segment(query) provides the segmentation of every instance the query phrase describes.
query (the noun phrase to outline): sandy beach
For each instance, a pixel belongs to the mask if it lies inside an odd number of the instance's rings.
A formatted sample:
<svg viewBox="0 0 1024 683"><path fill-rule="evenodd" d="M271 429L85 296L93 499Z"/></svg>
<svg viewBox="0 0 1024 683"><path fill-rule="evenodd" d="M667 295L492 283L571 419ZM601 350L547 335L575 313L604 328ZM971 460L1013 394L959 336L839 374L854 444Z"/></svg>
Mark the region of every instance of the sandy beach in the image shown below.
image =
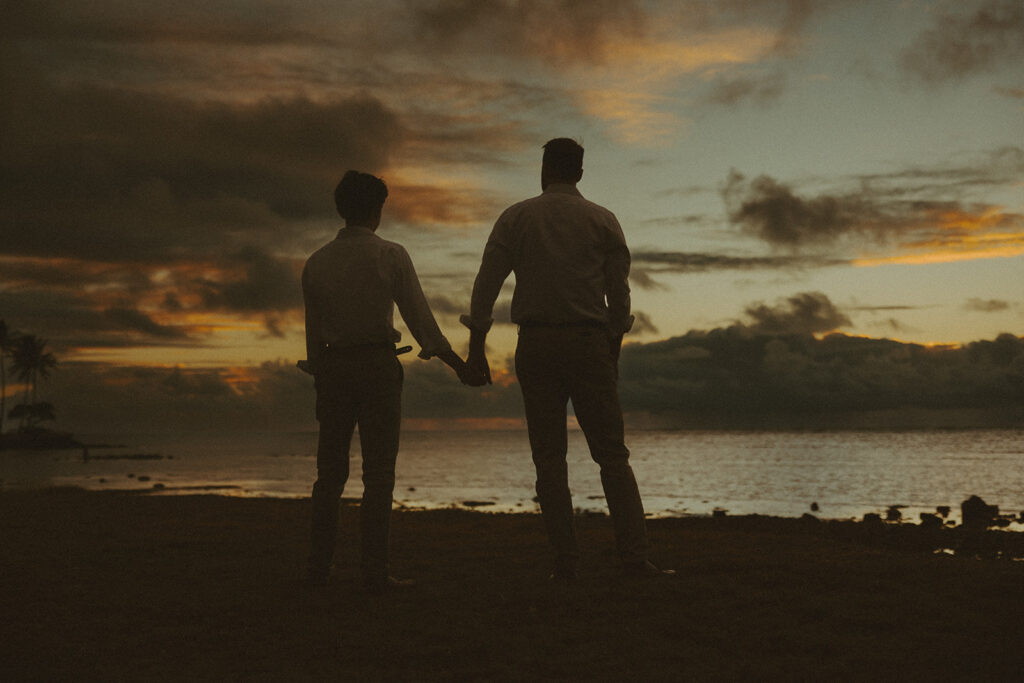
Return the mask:
<svg viewBox="0 0 1024 683"><path fill-rule="evenodd" d="M596 514L579 517L583 567L579 582L567 588L547 582L547 546L539 517L455 510L395 511L392 536L393 574L416 579L415 587L375 599L361 591L354 548L358 506L343 508L337 578L328 588L308 589L299 581L306 549L308 500L136 495L57 490L0 493L0 588L4 616L0 623L0 678L7 680L693 680L721 679L912 680L1020 680L1024 662L1019 636L1024 618L1024 562L1020 562L1023 533L992 530L971 536L958 529L755 517L657 519L649 522L656 563L679 570L676 578L652 581L623 580L617 574L609 519Z"/></svg>

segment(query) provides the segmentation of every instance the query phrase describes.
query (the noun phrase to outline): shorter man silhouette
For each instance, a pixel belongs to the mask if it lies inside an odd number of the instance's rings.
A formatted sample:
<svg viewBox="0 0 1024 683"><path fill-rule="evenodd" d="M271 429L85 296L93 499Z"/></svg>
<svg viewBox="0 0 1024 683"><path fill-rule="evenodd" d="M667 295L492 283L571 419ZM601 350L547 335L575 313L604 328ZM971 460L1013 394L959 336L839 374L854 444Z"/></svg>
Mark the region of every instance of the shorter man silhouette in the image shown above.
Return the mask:
<svg viewBox="0 0 1024 683"><path fill-rule="evenodd" d="M360 509L361 565L365 587L374 594L409 583L389 576L388 538L400 431L403 370L396 356L395 344L402 336L393 328L393 310L396 303L405 323L421 347L420 358L439 357L467 382L467 369L439 329L423 293L409 255L402 246L376 236L388 190L381 178L349 170L335 189L336 208L346 223L335 239L315 252L308 260L302 273L308 370L316 377L316 415L320 425L317 459L318 477L312 492L312 535L307 577L312 584L326 584L333 560L341 494L349 474L349 449L355 426L359 424L364 492Z"/></svg>
<svg viewBox="0 0 1024 683"><path fill-rule="evenodd" d="M648 541L642 503L624 439L624 424L617 391L618 360L623 334L632 327L628 279L630 256L620 225L612 212L583 198L575 186L582 177L583 147L571 139L557 138L544 144L541 174L542 194L509 207L497 220L487 242L472 294L470 316L463 319L471 331L469 359L470 384L490 381L484 346L496 298L510 271L516 275L510 318L520 326L514 365L523 396L530 443L537 476L536 488L549 539L555 551L554 578L573 580L579 555L567 469L567 403L570 399L594 460L598 463L624 572L631 576L663 576L674 572L659 569L648 560Z"/></svg>

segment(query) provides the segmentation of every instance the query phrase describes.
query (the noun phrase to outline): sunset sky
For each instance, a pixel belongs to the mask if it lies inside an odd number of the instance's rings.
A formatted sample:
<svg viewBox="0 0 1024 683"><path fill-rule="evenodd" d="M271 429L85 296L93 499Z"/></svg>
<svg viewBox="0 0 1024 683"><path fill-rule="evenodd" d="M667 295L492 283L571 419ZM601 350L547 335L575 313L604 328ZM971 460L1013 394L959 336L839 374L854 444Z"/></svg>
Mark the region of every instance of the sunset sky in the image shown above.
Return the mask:
<svg viewBox="0 0 1024 683"><path fill-rule="evenodd" d="M77 3L25 0L3 3L0 210L0 315L12 328L46 337L68 376L122 390L161 372L197 391L242 393L260 372L278 373L300 396L306 379L291 366L304 354L300 271L306 257L340 228L331 193L344 170L355 168L382 176L391 190L379 234L407 246L439 322L460 353L468 336L459 324L488 232L504 206L538 193L541 145L552 137L573 137L586 147L581 193L617 213L633 255L634 344L650 344L698 330L802 322L798 331L953 345L1024 332L1024 6L1017 0L748 0L648 2L621 0L499 0L300 2L277 0L182 0L172 4L111 0ZM499 324L489 339L499 369L515 345L515 327ZM512 280L497 307L506 320Z"/></svg>

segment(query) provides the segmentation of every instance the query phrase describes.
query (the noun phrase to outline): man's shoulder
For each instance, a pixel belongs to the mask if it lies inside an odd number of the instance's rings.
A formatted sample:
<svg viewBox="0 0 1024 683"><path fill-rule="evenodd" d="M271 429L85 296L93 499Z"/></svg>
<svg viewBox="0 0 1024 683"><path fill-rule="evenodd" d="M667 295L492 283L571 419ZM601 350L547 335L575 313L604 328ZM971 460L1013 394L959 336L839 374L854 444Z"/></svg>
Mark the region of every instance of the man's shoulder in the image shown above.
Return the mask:
<svg viewBox="0 0 1024 683"><path fill-rule="evenodd" d="M615 219L614 213L602 205L588 199L578 192L545 192L512 205L505 212L514 212L535 207L540 208L549 202L570 203L589 211Z"/></svg>

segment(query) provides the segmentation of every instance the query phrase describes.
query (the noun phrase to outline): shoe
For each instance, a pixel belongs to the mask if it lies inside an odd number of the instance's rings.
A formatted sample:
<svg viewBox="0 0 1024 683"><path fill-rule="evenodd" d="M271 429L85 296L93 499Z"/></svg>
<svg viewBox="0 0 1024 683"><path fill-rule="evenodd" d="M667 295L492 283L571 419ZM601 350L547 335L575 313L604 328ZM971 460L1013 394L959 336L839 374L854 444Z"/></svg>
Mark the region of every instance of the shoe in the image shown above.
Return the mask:
<svg viewBox="0 0 1024 683"><path fill-rule="evenodd" d="M398 589L399 590L415 585L415 581L410 579L399 579L391 576L387 576L382 578L364 578L364 587L371 595L378 595Z"/></svg>
<svg viewBox="0 0 1024 683"><path fill-rule="evenodd" d="M676 575L675 570L659 568L649 561L645 561L640 563L633 563L625 564L623 568L623 576L630 578L658 578Z"/></svg>

